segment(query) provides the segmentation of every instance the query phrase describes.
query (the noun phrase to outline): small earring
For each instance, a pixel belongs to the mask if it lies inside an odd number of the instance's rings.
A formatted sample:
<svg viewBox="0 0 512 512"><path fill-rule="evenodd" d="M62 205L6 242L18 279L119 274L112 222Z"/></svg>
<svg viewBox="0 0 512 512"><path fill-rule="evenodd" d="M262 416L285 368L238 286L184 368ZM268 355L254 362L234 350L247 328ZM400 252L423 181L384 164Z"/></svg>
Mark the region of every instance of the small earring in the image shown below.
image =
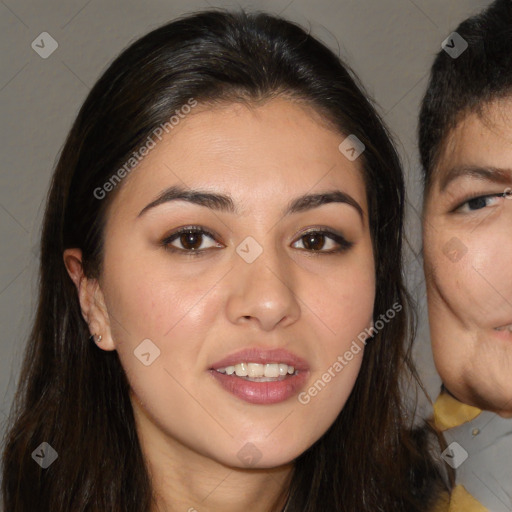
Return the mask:
<svg viewBox="0 0 512 512"><path fill-rule="evenodd" d="M89 338L89 340L93 342L95 341L94 338L95 335L91 335ZM101 334L96 341L96 343L99 343L101 341L102 337Z"/></svg>

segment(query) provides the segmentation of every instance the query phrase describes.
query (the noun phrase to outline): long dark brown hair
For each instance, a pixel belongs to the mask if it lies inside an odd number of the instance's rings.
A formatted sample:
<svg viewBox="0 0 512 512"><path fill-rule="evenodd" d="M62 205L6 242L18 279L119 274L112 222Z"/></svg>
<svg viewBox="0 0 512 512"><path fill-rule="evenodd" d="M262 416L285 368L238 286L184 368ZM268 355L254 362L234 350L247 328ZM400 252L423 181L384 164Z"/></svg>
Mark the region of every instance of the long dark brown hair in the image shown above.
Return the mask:
<svg viewBox="0 0 512 512"><path fill-rule="evenodd" d="M286 512L375 512L426 511L435 495L437 472L428 454L420 449L424 436L411 428L400 389L402 378L415 374L409 358L413 324L407 295L403 287L401 262L404 185L399 158L387 131L353 72L329 49L297 25L263 12L211 10L187 15L153 31L133 43L114 60L89 93L69 133L53 175L46 206L41 242L39 295L37 313L27 345L3 452L3 500L6 512L149 511L153 502L151 483L135 427L128 382L116 351L103 352L90 342L88 326L82 317L77 291L63 264L63 250L75 247L81 248L85 276L98 279L102 272L104 226L108 208L122 184L100 201L94 191L103 186L157 128L192 98L202 104L243 101L251 103L282 95L310 104L342 137L353 133L365 146L361 161L368 198L370 225L376 264L375 320L397 303L403 310L375 334L365 351L360 373L347 403L329 430L294 462ZM42 442L47 442L58 452L58 460L44 470L30 456Z"/></svg>

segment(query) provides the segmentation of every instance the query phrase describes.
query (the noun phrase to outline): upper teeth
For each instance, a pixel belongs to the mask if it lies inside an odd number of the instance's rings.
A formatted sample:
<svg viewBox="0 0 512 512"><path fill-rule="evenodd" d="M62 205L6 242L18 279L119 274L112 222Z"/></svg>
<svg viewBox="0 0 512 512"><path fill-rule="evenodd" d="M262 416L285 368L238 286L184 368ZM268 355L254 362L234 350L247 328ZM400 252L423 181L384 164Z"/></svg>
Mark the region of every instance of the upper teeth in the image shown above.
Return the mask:
<svg viewBox="0 0 512 512"><path fill-rule="evenodd" d="M498 331L503 331L507 329L511 332L512 332L512 324L510 324L508 325L502 326L494 329Z"/></svg>
<svg viewBox="0 0 512 512"><path fill-rule="evenodd" d="M287 374L293 374L295 371L294 367L283 363L272 363L268 364L250 363L243 362L233 366L229 366L217 369L218 372L225 373L229 375L235 374L240 377L244 376L253 377L276 377L283 376Z"/></svg>

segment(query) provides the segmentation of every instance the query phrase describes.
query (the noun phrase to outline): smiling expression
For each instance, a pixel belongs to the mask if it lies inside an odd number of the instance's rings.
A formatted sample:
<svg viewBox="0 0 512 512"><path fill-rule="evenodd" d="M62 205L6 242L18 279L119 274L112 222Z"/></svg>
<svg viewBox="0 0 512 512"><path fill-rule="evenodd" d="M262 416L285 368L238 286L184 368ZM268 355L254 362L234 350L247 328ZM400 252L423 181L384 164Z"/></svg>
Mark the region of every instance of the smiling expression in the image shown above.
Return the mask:
<svg viewBox="0 0 512 512"><path fill-rule="evenodd" d="M512 415L512 295L512 143L512 100L508 99L488 105L482 115L469 114L451 132L442 153L425 201L424 216L424 251L432 342L436 366L448 390L463 402L507 416Z"/></svg>
<svg viewBox="0 0 512 512"><path fill-rule="evenodd" d="M280 97L257 107L233 104L196 109L167 136L125 180L109 208L105 233L104 271L99 282L108 314L108 328L100 347L117 351L129 381L139 436L170 454L179 447L231 466L243 466L240 449L255 445L259 457L253 467L275 467L293 460L325 433L342 409L354 385L362 360L363 350L306 406L298 402L297 394L318 380L361 332L371 324L375 294L375 274L365 186L359 162L346 159L337 148L344 137L325 126L313 110ZM147 367L134 353L144 340L146 352L158 349L159 355ZM249 363L265 363L252 366L252 381L245 376L243 366ZM270 371L269 383L260 373Z"/></svg>

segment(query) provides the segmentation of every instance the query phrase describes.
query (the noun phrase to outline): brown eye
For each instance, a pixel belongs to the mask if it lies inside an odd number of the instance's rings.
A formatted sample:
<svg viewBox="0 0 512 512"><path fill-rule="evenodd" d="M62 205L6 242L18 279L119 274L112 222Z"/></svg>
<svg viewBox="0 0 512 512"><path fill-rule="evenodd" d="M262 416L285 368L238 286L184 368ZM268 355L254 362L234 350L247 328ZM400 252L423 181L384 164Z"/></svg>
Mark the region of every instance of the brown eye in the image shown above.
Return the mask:
<svg viewBox="0 0 512 512"><path fill-rule="evenodd" d="M187 233L183 233L179 236L179 240L183 247L187 250L197 250L200 248L202 241L202 236L204 235L194 232Z"/></svg>
<svg viewBox="0 0 512 512"><path fill-rule="evenodd" d="M219 247L219 245L206 247L201 248L204 242L206 237L214 241L215 241L215 236L198 226L184 227L173 233L161 241L161 245L167 250L174 252L180 252L186 255L198 255L213 247ZM173 242L177 242L180 246L172 245Z"/></svg>
<svg viewBox="0 0 512 512"><path fill-rule="evenodd" d="M321 234L308 234L303 237L304 243L306 249L316 251L321 250L325 243L326 239L325 235Z"/></svg>
<svg viewBox="0 0 512 512"><path fill-rule="evenodd" d="M305 250L312 252L326 253L326 254L342 252L349 249L353 244L340 235L327 231L312 231L301 236L299 240L302 240ZM326 241L330 241L330 245L332 246L334 241L334 246L338 245L338 249L322 250L326 246Z"/></svg>

